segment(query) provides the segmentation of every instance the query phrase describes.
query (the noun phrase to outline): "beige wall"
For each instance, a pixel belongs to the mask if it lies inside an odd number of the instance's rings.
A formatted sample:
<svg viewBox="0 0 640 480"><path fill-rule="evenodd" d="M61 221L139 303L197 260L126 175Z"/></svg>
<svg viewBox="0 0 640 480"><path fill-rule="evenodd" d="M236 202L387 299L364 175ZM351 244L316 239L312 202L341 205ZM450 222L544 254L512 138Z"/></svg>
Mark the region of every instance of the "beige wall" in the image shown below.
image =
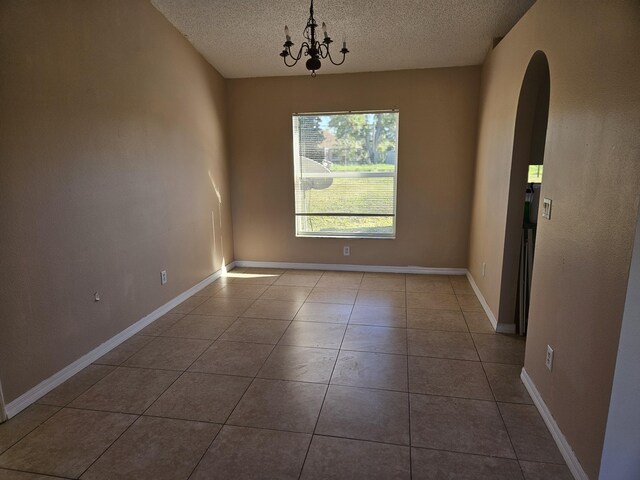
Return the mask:
<svg viewBox="0 0 640 480"><path fill-rule="evenodd" d="M500 315L498 308L510 166L517 101L525 69L535 50L542 50L548 57L551 75L550 111L545 154L542 196L553 198L552 219L539 221L525 366L590 478L597 479L626 289L640 182L640 58L636 52L640 41L640 3L633 1L599 2L539 0L492 52L483 67L474 204L472 219L469 268L495 315ZM544 360L547 343L555 348L554 372L546 371ZM487 263L486 277L481 277L482 261Z"/></svg>
<svg viewBox="0 0 640 480"><path fill-rule="evenodd" d="M243 260L325 263L338 263L434 267L467 267L469 218L477 123L479 67L457 68L354 74L267 78L228 80L233 219L236 259ZM293 113L384 109L400 108L397 210L397 238L393 240L363 239L359 240L295 238L291 117ZM351 245L351 257L342 256L342 245Z"/></svg>
<svg viewBox="0 0 640 480"><path fill-rule="evenodd" d="M3 1L0 8L0 55L2 62L0 89L0 243L0 375L6 401L13 399L220 268L223 256L228 263L233 258L225 146L225 81L149 3L141 0L61 1ZM170 282L161 287L159 274L165 268ZM101 302L92 300L95 290L101 292Z"/></svg>

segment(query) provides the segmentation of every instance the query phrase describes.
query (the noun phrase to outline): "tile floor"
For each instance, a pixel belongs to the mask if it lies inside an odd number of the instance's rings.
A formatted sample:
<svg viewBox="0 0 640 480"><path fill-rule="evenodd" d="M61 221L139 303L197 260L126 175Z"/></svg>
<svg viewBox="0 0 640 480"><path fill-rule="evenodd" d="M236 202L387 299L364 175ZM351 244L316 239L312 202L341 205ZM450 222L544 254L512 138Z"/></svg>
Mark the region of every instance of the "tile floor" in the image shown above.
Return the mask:
<svg viewBox="0 0 640 480"><path fill-rule="evenodd" d="M572 478L542 420L519 379L525 344L521 338L495 334L465 277L338 272L237 269L196 294L0 427L0 479L80 478L85 479L327 479L568 479Z"/></svg>

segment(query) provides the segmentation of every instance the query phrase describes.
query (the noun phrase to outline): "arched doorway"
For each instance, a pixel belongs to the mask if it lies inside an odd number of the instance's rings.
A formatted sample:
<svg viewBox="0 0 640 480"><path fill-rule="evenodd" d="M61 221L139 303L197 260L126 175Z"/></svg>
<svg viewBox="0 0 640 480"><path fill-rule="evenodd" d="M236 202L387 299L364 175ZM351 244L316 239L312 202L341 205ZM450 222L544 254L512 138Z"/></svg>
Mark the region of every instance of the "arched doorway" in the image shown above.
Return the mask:
<svg viewBox="0 0 640 480"><path fill-rule="evenodd" d="M531 276L535 247L535 236L540 200L540 188L543 166L549 108L550 86L550 78L549 67L546 55L541 51L536 51L528 64L521 87L516 116L508 201L499 312L499 323L506 325L515 325L515 331L525 335L528 315Z"/></svg>

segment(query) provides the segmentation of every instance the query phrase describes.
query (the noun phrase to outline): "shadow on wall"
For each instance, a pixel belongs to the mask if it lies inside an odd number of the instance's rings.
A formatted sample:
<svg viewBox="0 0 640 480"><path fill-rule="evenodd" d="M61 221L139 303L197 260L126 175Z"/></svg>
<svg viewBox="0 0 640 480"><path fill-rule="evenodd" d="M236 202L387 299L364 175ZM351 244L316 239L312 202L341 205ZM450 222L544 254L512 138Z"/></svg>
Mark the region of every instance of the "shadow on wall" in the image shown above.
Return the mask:
<svg viewBox="0 0 640 480"><path fill-rule="evenodd" d="M504 252L501 281L498 324L513 325L515 330L517 311L518 281L521 239L523 228L524 208L529 164L543 164L549 108L550 88L550 72L546 55L541 51L536 51L528 64L521 87L516 116L510 178L505 235Z"/></svg>

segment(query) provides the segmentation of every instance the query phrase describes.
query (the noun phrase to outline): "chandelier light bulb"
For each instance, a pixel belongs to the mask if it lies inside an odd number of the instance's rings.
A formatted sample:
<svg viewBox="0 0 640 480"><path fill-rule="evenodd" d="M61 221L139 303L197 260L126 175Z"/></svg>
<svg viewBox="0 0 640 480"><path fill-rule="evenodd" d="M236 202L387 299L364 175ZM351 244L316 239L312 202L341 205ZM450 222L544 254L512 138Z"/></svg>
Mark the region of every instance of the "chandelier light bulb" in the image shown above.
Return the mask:
<svg viewBox="0 0 640 480"><path fill-rule="evenodd" d="M285 25L284 29L285 33L286 41L290 41L291 40L290 33L289 29L287 25Z"/></svg>

